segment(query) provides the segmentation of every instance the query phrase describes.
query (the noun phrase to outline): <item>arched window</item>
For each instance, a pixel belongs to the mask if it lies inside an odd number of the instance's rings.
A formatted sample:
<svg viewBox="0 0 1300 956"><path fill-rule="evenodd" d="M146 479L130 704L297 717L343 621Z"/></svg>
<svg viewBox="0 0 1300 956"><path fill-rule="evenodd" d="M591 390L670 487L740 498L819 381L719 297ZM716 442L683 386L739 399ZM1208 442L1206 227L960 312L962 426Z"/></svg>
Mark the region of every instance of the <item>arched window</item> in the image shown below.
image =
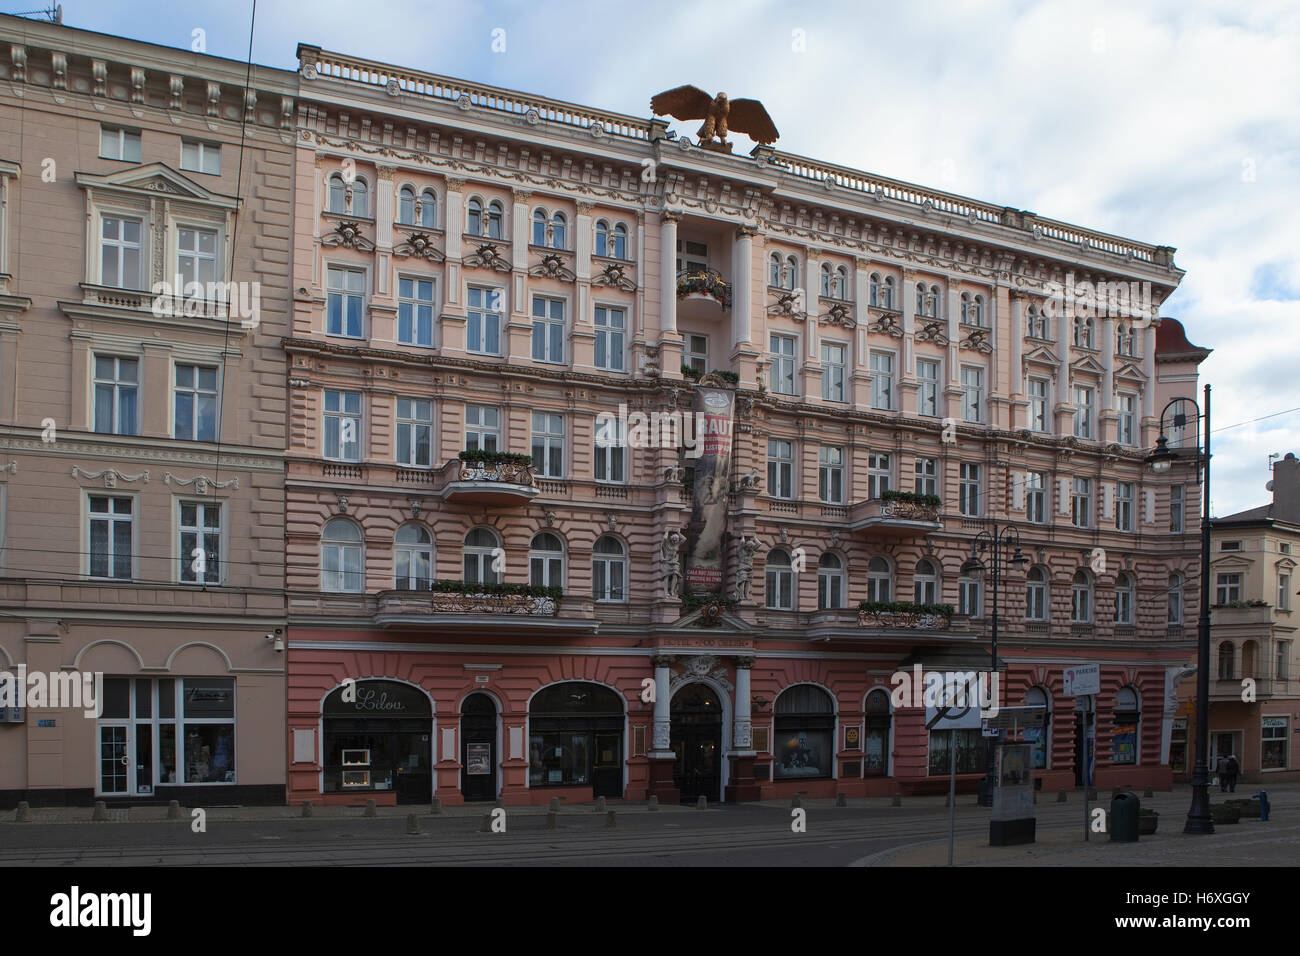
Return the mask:
<svg viewBox="0 0 1300 956"><path fill-rule="evenodd" d="M484 235L483 214L483 208L482 201L477 197L472 197L467 201L466 214L466 228L467 234L478 236Z"/></svg>
<svg viewBox="0 0 1300 956"><path fill-rule="evenodd" d="M1050 754L1051 728L1051 700L1045 689L1033 685L1026 690L1024 700L1025 706L1042 708L1044 712L1044 726L1040 728L1027 728L1022 731L1022 738L1031 745L1031 768L1036 769L1047 769Z"/></svg>
<svg viewBox="0 0 1300 956"><path fill-rule="evenodd" d="M530 569L530 584L534 586L564 587L564 548L561 539L555 534L548 532L542 532L533 537L530 547L529 563Z"/></svg>
<svg viewBox="0 0 1300 956"><path fill-rule="evenodd" d="M327 201L327 212L341 214L346 212L346 186L343 176L337 172L330 175L328 180Z"/></svg>
<svg viewBox="0 0 1300 956"><path fill-rule="evenodd" d="M595 542L593 557L593 597L599 602L626 602L626 574L627 566L625 549L621 541L613 536L604 535Z"/></svg>
<svg viewBox="0 0 1300 956"><path fill-rule="evenodd" d="M550 224L550 239L548 244L553 248L562 250L567 249L566 236L567 220L562 212L557 211L553 214Z"/></svg>
<svg viewBox="0 0 1300 956"><path fill-rule="evenodd" d="M869 776L883 776L888 774L888 755L890 751L889 741L891 720L891 706L889 693L881 689L876 689L868 693L865 704L865 725L863 737L863 757L864 775Z"/></svg>
<svg viewBox="0 0 1300 956"><path fill-rule="evenodd" d="M1217 648L1218 666L1218 680L1233 680L1235 671L1235 656L1234 645L1232 641L1221 641Z"/></svg>
<svg viewBox="0 0 1300 956"><path fill-rule="evenodd" d="M626 756L624 744L625 702L621 695L610 689L593 683L573 681L555 684L540 690L529 703L529 787L578 786L589 788L593 796L622 797L622 765Z"/></svg>
<svg viewBox="0 0 1300 956"><path fill-rule="evenodd" d="M883 308L891 310L895 309L894 286L894 278L891 276L886 276L881 290L882 294L880 305Z"/></svg>
<svg viewBox="0 0 1300 956"><path fill-rule="evenodd" d="M627 227L624 223L620 222L615 224L612 236L613 240L613 246L612 257L620 260L624 260L628 259L628 250L627 246L628 238L628 231Z"/></svg>
<svg viewBox="0 0 1300 956"><path fill-rule="evenodd" d="M547 238L547 213L545 209L539 208L534 211L532 219L533 227L532 240L532 244L536 246L544 246L548 245Z"/></svg>
<svg viewBox="0 0 1300 956"><path fill-rule="evenodd" d="M805 684L789 687L779 695L774 705L774 779L805 779L831 776L832 767L835 719L833 701L820 687Z"/></svg>
<svg viewBox="0 0 1300 956"><path fill-rule="evenodd" d="M869 305L873 307L886 307L881 304L882 282L880 274L874 272L870 274L869 283Z"/></svg>
<svg viewBox="0 0 1300 956"><path fill-rule="evenodd" d="M408 523L401 526L396 532L394 557L395 585L398 590L429 590L432 581L434 564L433 541L430 532L421 525Z"/></svg>
<svg viewBox="0 0 1300 956"><path fill-rule="evenodd" d="M1028 333L1030 337L1044 340L1048 339L1047 317L1045 312L1036 305L1029 305L1028 310Z"/></svg>
<svg viewBox="0 0 1300 956"><path fill-rule="evenodd" d="M836 268L834 279L833 297L846 301L850 299L849 290L849 277L847 267L841 265Z"/></svg>
<svg viewBox="0 0 1300 956"><path fill-rule="evenodd" d="M820 556L818 571L818 609L834 609L844 607L844 593L845 593L843 560L836 553L826 552Z"/></svg>
<svg viewBox="0 0 1300 956"><path fill-rule="evenodd" d="M830 263L823 262L820 267L820 276L821 290L820 294L825 297L830 297L834 296L834 287L833 270Z"/></svg>
<svg viewBox="0 0 1300 956"><path fill-rule="evenodd" d="M881 556L875 556L868 562L867 577L867 600L873 602L892 602L892 575L889 562Z"/></svg>
<svg viewBox="0 0 1300 956"><path fill-rule="evenodd" d="M769 274L768 281L770 286L778 288L782 286L782 261L781 257L778 253L772 252L769 258Z"/></svg>
<svg viewBox="0 0 1300 956"><path fill-rule="evenodd" d="M503 238L503 206L498 200L492 200L488 205L486 215L486 234L488 238L499 239Z"/></svg>
<svg viewBox="0 0 1300 956"><path fill-rule="evenodd" d="M940 297L940 288L936 285L932 285L927 296L927 314L931 317L937 318L939 314L938 306Z"/></svg>
<svg viewBox="0 0 1300 956"><path fill-rule="evenodd" d="M793 255L788 255L785 260L782 272L782 287L788 290L795 290L799 266L797 258Z"/></svg>
<svg viewBox="0 0 1300 956"><path fill-rule="evenodd" d="M1073 343L1076 347L1087 348L1093 348L1093 321L1090 317L1078 316L1073 321Z"/></svg>
<svg viewBox="0 0 1300 956"><path fill-rule="evenodd" d="M1040 567L1033 567L1028 571L1026 581L1026 619L1030 621L1048 621L1049 602L1048 597L1049 592L1048 577L1045 571Z"/></svg>
<svg viewBox="0 0 1300 956"><path fill-rule="evenodd" d="M343 518L333 518L325 523L322 532L321 555L322 581L322 591L357 593L362 592L362 536L358 527L352 522Z"/></svg>
<svg viewBox="0 0 1300 956"><path fill-rule="evenodd" d="M962 292L960 296L960 322L963 324L973 324L971 295L967 292Z"/></svg>
<svg viewBox="0 0 1300 956"><path fill-rule="evenodd" d="M1177 573L1172 573L1168 576L1167 603L1167 623L1171 625L1182 625L1183 589L1183 580L1181 575Z"/></svg>
<svg viewBox="0 0 1300 956"><path fill-rule="evenodd" d="M352 183L352 197L350 214L359 217L369 217L368 184L364 178L357 176Z"/></svg>
<svg viewBox="0 0 1300 956"><path fill-rule="evenodd" d="M1071 623L1082 624L1090 623L1092 611L1092 582L1087 572L1081 569L1075 573L1072 581L1071 596Z"/></svg>
<svg viewBox="0 0 1300 956"><path fill-rule="evenodd" d="M927 293L926 286L922 283L918 282L915 288L916 294L915 309L918 316L926 316Z"/></svg>
<svg viewBox="0 0 1300 956"><path fill-rule="evenodd" d="M426 189L421 192L419 202L418 217L422 226L428 228L437 228L437 193L431 189Z"/></svg>
<svg viewBox="0 0 1300 956"><path fill-rule="evenodd" d="M609 247L610 229L608 221L601 219L596 221L595 226L595 242L593 255L607 257L611 255Z"/></svg>
<svg viewBox="0 0 1300 956"><path fill-rule="evenodd" d="M1117 577L1115 588L1115 623L1122 626L1132 625L1134 620L1134 607L1135 591L1132 576L1122 571Z"/></svg>
<svg viewBox="0 0 1300 956"><path fill-rule="evenodd" d="M985 327L984 308L984 297L980 294L976 294L973 298L971 308L971 315L970 320L973 325L980 327Z"/></svg>
<svg viewBox="0 0 1300 956"><path fill-rule="evenodd" d="M1258 674L1258 643L1253 640L1248 640L1243 643L1241 661L1241 678L1257 678L1264 675Z"/></svg>
<svg viewBox="0 0 1300 956"><path fill-rule="evenodd" d="M499 541L495 533L485 528L474 528L464 538L463 561L464 581L468 583L496 584L501 582Z"/></svg>
<svg viewBox="0 0 1300 956"><path fill-rule="evenodd" d="M982 569L977 563L968 562L962 566L958 583L958 613L972 617L979 617L981 613L981 579Z"/></svg>
<svg viewBox="0 0 1300 956"><path fill-rule="evenodd" d="M768 553L766 564L765 581L766 607L770 609L785 610L792 610L794 606L794 576L789 554L781 549L774 549Z"/></svg>
<svg viewBox="0 0 1300 956"><path fill-rule="evenodd" d="M913 574L914 592L914 601L919 604L931 604L938 603L939 587L939 579L936 567L930 559L924 558L918 561Z"/></svg>
<svg viewBox="0 0 1300 956"><path fill-rule="evenodd" d="M404 185L399 191L398 200L398 222L405 225L415 225L415 207L416 201L414 188Z"/></svg>
<svg viewBox="0 0 1300 956"><path fill-rule="evenodd" d="M1117 691L1113 716L1114 726L1112 741L1112 764L1136 764L1138 760L1138 747L1140 720L1140 700L1137 690L1131 687L1122 687Z"/></svg>

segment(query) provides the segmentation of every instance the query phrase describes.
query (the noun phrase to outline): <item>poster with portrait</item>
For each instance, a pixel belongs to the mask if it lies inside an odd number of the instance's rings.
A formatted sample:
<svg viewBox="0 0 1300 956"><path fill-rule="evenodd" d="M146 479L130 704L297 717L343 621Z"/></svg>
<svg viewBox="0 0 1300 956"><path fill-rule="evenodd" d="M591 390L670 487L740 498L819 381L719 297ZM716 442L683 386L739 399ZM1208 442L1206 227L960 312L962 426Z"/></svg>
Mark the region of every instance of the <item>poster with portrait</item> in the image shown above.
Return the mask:
<svg viewBox="0 0 1300 956"><path fill-rule="evenodd" d="M730 390L712 387L699 387L696 391L696 440L700 457L695 459L692 510L688 534L685 586L691 593L716 594L722 592L726 518L730 491L733 412L734 396Z"/></svg>

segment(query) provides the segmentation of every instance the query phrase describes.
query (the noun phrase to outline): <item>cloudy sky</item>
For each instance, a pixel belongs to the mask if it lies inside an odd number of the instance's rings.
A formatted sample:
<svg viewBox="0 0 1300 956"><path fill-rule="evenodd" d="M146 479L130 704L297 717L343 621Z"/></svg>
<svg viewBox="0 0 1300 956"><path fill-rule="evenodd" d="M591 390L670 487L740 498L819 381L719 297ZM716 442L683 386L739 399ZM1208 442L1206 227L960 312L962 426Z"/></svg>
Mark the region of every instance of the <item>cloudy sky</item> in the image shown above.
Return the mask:
<svg viewBox="0 0 1300 956"><path fill-rule="evenodd" d="M546 2L417 2L413 0L259 0L252 53L258 63L295 69L297 42L636 115L649 115L648 96L681 82L763 100L780 129L783 149L1176 249L1185 280L1161 313L1182 319L1193 342L1215 350L1201 372L1214 387L1214 514L1225 514L1267 502L1268 453L1300 450L1300 3L1259 0L1237 3L1174 0L1055 2L967 0L947 4L730 0L725 3L550 0ZM195 29L203 29L208 53L242 59L248 55L251 0L138 2L63 0L65 24L188 48ZM0 0L0 11L30 10L43 0Z"/></svg>

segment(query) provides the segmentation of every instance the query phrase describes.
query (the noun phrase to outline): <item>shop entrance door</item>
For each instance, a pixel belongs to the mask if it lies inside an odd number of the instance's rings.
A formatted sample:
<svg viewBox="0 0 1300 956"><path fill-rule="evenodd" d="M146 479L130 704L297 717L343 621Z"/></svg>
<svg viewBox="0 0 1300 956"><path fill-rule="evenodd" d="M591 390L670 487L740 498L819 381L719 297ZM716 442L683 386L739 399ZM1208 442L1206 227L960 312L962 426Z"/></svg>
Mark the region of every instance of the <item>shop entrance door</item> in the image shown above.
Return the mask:
<svg viewBox="0 0 1300 956"><path fill-rule="evenodd" d="M497 794L497 774L496 735L497 719L495 702L485 694L475 693L466 698L461 710L461 784L463 799L468 802L493 800Z"/></svg>
<svg viewBox="0 0 1300 956"><path fill-rule="evenodd" d="M99 727L100 745L99 793L105 795L128 794L131 765L129 742L129 728L125 726L104 726Z"/></svg>
<svg viewBox="0 0 1300 956"><path fill-rule="evenodd" d="M701 795L711 802L719 802L721 790L721 776L720 772L722 715L719 699L706 685L695 683L682 688L673 698L670 709L671 725L670 746L676 754L674 769L674 785L678 788L683 803L695 803Z"/></svg>
<svg viewBox="0 0 1300 956"><path fill-rule="evenodd" d="M394 735L394 748L399 757L394 772L394 790L398 804L430 804L432 799L431 738L430 733L408 732Z"/></svg>
<svg viewBox="0 0 1300 956"><path fill-rule="evenodd" d="M621 798L623 793L622 736L618 733L595 733L595 751L593 755L593 796L600 797Z"/></svg>

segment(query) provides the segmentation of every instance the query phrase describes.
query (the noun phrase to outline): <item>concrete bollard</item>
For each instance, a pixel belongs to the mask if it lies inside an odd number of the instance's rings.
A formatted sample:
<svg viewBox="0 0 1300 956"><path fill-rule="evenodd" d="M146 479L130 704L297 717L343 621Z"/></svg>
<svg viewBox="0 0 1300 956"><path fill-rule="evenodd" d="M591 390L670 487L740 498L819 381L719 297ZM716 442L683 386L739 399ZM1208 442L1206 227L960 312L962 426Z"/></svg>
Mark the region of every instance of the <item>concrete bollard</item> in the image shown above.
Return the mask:
<svg viewBox="0 0 1300 956"><path fill-rule="evenodd" d="M560 808L559 797L552 797L550 801L549 808L549 812L557 812Z"/></svg>
<svg viewBox="0 0 1300 956"><path fill-rule="evenodd" d="M596 798L595 807L596 812L606 812L606 801L604 796L600 796Z"/></svg>
<svg viewBox="0 0 1300 956"><path fill-rule="evenodd" d="M93 822L106 822L110 819L108 813L105 802L101 801L96 801L93 806L92 819Z"/></svg>
<svg viewBox="0 0 1300 956"><path fill-rule="evenodd" d="M364 817L372 818L378 816L377 812L376 801L373 799L367 799L363 814Z"/></svg>
<svg viewBox="0 0 1300 956"><path fill-rule="evenodd" d="M302 804L302 816L305 818L314 816L314 810L312 801L304 801Z"/></svg>
<svg viewBox="0 0 1300 956"><path fill-rule="evenodd" d="M835 807L840 808L848 807L847 800L847 796L843 793L839 793L836 798Z"/></svg>
<svg viewBox="0 0 1300 956"><path fill-rule="evenodd" d="M559 830L559 814L554 810L547 811L545 828L549 830Z"/></svg>
<svg viewBox="0 0 1300 956"><path fill-rule="evenodd" d="M659 807L658 799L656 795L652 795L648 798L647 805L647 809L650 811L657 811Z"/></svg>
<svg viewBox="0 0 1300 956"><path fill-rule="evenodd" d="M802 806L801 796L797 793L792 796L790 806L792 809L797 808L801 808Z"/></svg>
<svg viewBox="0 0 1300 956"><path fill-rule="evenodd" d="M415 814L408 814L407 821L406 834L419 835L420 833L419 817Z"/></svg>
<svg viewBox="0 0 1300 956"><path fill-rule="evenodd" d="M1068 792L1064 790L1059 790L1057 797L1057 802L1059 803L1068 802Z"/></svg>
<svg viewBox="0 0 1300 956"><path fill-rule="evenodd" d="M15 818L15 822L22 823L31 821L30 812L30 807L28 801L19 801L16 807Z"/></svg>
<svg viewBox="0 0 1300 956"><path fill-rule="evenodd" d="M612 810L606 811L605 826L607 828L616 828L616 811Z"/></svg>
<svg viewBox="0 0 1300 956"><path fill-rule="evenodd" d="M178 800L170 800L168 804L167 817L168 820L179 820L183 818L180 806Z"/></svg>
<svg viewBox="0 0 1300 956"><path fill-rule="evenodd" d="M698 796L697 803L697 809L703 810L707 808L708 804L707 797L702 794Z"/></svg>
<svg viewBox="0 0 1300 956"><path fill-rule="evenodd" d="M431 814L437 815L442 813L442 805L439 797L434 796L431 801L430 810Z"/></svg>
<svg viewBox="0 0 1300 956"><path fill-rule="evenodd" d="M891 802L891 806L896 807L902 807L902 802L901 795L896 794L892 797Z"/></svg>

